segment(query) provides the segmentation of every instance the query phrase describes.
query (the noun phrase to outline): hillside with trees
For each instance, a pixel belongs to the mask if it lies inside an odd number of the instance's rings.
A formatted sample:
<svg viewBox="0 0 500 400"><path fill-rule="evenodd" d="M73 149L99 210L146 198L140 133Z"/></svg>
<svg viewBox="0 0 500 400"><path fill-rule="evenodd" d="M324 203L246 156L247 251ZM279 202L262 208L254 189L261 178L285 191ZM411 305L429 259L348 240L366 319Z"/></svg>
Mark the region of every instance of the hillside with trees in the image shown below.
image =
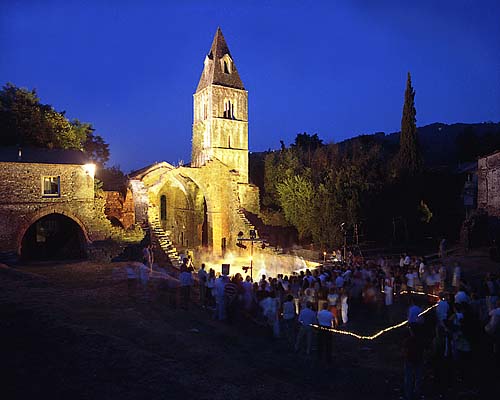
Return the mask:
<svg viewBox="0 0 500 400"><path fill-rule="evenodd" d="M443 236L456 239L465 215L461 198L465 177L456 172L460 162L470 161L500 149L500 123L460 124L449 125L437 123L416 129L415 91L408 73L400 132L388 134L380 133L359 136L337 143L325 144L316 134L300 133L288 148L282 141L279 150L250 154L250 175L252 182L261 188L262 218L269 224L294 226L302 243L313 243L322 248L331 248L341 245L346 234L351 243L362 240L389 243L417 241L425 237L439 238Z"/></svg>

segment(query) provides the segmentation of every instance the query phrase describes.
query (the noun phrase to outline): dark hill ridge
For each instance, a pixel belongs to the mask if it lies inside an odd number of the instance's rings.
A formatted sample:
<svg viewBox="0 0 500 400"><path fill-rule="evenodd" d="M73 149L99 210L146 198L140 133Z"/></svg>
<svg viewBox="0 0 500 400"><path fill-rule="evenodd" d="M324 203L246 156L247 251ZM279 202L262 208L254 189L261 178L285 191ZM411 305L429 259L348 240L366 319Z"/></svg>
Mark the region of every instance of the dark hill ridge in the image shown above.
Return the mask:
<svg viewBox="0 0 500 400"><path fill-rule="evenodd" d="M487 154L496 150L500 150L500 122L464 123L445 124L437 122L429 125L418 127L418 132L420 144L425 162L429 166L454 166L460 162L459 151L457 144L457 139L465 132L469 134L472 133L477 137L476 141L480 142L487 137L494 138L493 142L497 142L499 146L482 153L478 152L481 155ZM353 141L362 140L366 143L380 142L390 150L397 151L399 144L400 131L387 134L384 132L378 132L371 134L363 134L336 143L342 148ZM259 167L263 167L263 162L266 152L254 152L250 154L250 163L251 175L254 175Z"/></svg>
<svg viewBox="0 0 500 400"><path fill-rule="evenodd" d="M500 122L496 123L492 122L485 122L481 123L474 123L470 124L464 123L447 124L441 123L435 123L417 128L421 147L423 151L424 158L428 165L446 165L458 163L458 157L457 138L467 130L472 131L480 138L490 134L497 136L500 140ZM400 132L395 132L384 136L389 143L398 145Z"/></svg>

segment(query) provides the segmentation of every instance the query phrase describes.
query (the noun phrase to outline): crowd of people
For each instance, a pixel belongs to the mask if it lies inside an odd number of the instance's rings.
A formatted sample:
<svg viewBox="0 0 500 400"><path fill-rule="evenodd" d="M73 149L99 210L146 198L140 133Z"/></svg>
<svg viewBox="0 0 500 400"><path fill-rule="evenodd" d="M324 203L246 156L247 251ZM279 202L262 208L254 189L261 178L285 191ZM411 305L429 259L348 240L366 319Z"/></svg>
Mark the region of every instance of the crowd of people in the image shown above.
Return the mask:
<svg viewBox="0 0 500 400"><path fill-rule="evenodd" d="M184 259L179 275L180 303L185 309L193 302L197 302L201 307L212 310L214 319L234 323L244 316L267 326L272 338L285 340L294 351L311 354L315 341L318 357L328 362L332 361L332 328L348 330L350 321L349 304L357 304L386 318L387 323L397 322L392 312L394 302L407 304L408 335L402 345L405 363L405 395L407 399L417 398L420 391L424 358L424 349L432 348L434 373L442 391L450 387L450 376L443 376L443 372L455 371L454 379L474 372L466 368L475 352L479 351L481 339L486 336L498 360L500 329L500 276L488 274L482 282L468 282L459 264L451 265L441 261L428 263L424 257L412 257L403 253L398 261L381 257L363 262L349 255L343 261L338 258L334 262L288 275L261 276L255 281L238 273L232 276L216 272L211 268L207 271L204 264L196 271L190 259ZM421 306L416 303L435 306L435 311L432 315L432 336L426 332Z"/></svg>

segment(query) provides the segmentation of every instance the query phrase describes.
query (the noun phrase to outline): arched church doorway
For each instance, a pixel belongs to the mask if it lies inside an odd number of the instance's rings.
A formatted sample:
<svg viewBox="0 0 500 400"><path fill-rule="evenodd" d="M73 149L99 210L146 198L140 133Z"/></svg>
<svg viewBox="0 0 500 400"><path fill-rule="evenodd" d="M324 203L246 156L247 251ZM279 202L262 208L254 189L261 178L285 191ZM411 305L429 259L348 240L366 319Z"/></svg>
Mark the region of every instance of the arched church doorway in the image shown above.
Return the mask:
<svg viewBox="0 0 500 400"><path fill-rule="evenodd" d="M51 213L37 220L28 228L23 237L21 247L21 258L28 260L49 260L78 259L86 257L84 247L85 241L85 237L81 227L72 219L64 215L56 213Z"/></svg>
<svg viewBox="0 0 500 400"><path fill-rule="evenodd" d="M208 236L208 216L206 199L204 197L203 202L203 213L202 234L202 245L203 247L207 247L209 243Z"/></svg>

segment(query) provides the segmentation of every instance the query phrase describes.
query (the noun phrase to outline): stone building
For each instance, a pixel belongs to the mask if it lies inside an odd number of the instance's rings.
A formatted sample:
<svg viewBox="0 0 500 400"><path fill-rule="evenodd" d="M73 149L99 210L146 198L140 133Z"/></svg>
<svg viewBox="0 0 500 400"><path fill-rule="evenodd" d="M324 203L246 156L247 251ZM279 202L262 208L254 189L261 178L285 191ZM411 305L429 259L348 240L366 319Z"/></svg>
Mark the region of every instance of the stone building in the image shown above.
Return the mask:
<svg viewBox="0 0 500 400"><path fill-rule="evenodd" d="M104 214L104 199L95 199L94 188L94 177L95 165L89 164L82 152L69 150L23 149L9 147L0 149L0 168L2 175L0 182L0 253L12 252L27 258L79 258L85 255L89 244L94 241L104 239L111 235L111 225Z"/></svg>
<svg viewBox="0 0 500 400"><path fill-rule="evenodd" d="M192 148L192 160L189 166L174 167L164 161L144 168L131 174L131 187L133 191L136 217L137 221L148 221L163 248L168 251L174 248L206 248L216 254L222 255L225 250L236 245L238 231L248 232L253 227L245 217L243 210L259 213L259 192L257 186L248 183L248 96L226 42L219 27L216 33L209 51L204 61L204 67L194 97Z"/></svg>
<svg viewBox="0 0 500 400"><path fill-rule="evenodd" d="M500 216L500 150L490 155L483 157L478 160L478 181L477 204L478 208L485 211L489 216L499 218Z"/></svg>

